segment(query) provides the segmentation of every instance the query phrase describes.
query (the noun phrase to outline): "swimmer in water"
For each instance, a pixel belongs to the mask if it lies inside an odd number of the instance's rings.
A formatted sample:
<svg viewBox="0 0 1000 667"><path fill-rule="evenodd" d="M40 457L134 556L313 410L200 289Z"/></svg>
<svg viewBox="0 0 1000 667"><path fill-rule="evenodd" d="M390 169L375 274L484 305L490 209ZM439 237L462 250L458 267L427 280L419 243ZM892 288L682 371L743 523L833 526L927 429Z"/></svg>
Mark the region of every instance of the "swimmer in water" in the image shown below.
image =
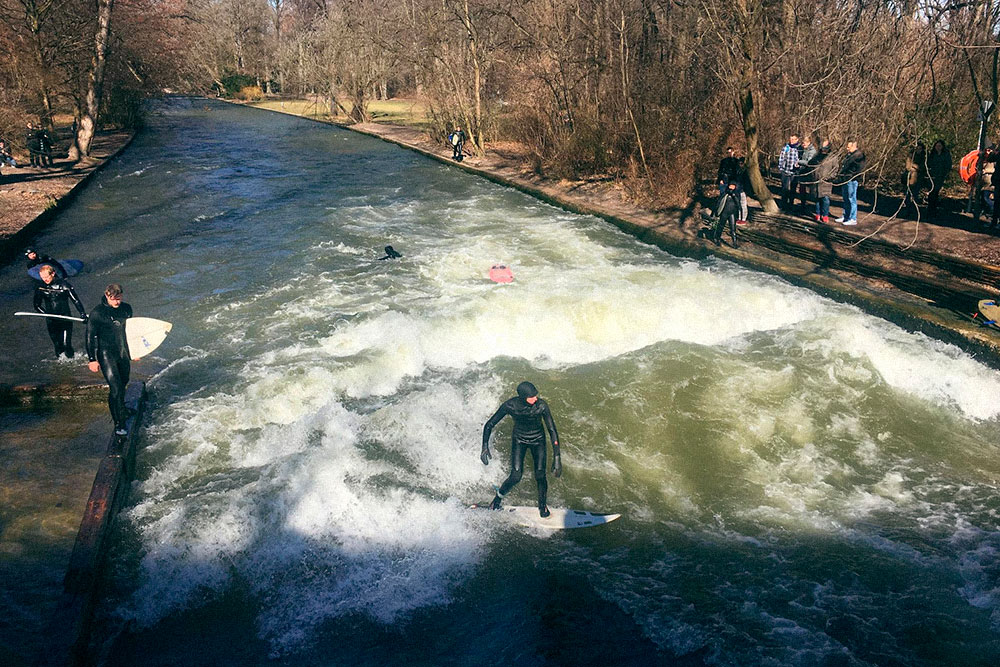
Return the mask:
<svg viewBox="0 0 1000 667"><path fill-rule="evenodd" d="M379 261L390 259L395 259L400 258L403 256L392 248L391 244L384 247L384 250L387 254L383 257L379 258Z"/></svg>

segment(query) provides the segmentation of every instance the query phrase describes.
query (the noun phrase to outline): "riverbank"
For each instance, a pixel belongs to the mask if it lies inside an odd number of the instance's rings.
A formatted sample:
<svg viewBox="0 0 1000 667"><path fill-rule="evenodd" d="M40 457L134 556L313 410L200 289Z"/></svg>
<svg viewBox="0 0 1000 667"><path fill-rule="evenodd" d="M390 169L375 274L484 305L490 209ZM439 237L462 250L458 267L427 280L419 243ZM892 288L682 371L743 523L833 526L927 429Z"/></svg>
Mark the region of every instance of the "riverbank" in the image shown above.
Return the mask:
<svg viewBox="0 0 1000 667"><path fill-rule="evenodd" d="M694 202L688 208L659 211L646 210L628 199L616 183L607 179L576 181L548 179L532 171L527 152L515 144L491 145L483 156L467 155L461 163L450 158L451 150L419 128L383 123L369 123L341 126L379 138L525 192L568 210L599 216L632 235L675 254L699 258L715 255L759 271L771 273L840 301L847 302L900 325L956 345L995 368L1000 368L1000 331L982 325L975 315L979 299L997 298L1000 281L1000 241L977 222L955 210L946 211L933 221L900 217L897 201L868 192L860 195L859 225L850 229L834 224L813 223L808 217L780 214L769 215L752 206L748 227L740 228L740 247L715 246L700 236L703 225L700 203ZM297 114L268 107L274 112Z"/></svg>
<svg viewBox="0 0 1000 667"><path fill-rule="evenodd" d="M94 139L90 156L73 163L64 155L53 160L53 168L43 169L23 165L17 169L4 166L0 180L0 250L0 261L8 261L20 252L23 246L29 243L32 235L36 233L62 209L91 177L129 145L135 133L131 131L99 132Z"/></svg>

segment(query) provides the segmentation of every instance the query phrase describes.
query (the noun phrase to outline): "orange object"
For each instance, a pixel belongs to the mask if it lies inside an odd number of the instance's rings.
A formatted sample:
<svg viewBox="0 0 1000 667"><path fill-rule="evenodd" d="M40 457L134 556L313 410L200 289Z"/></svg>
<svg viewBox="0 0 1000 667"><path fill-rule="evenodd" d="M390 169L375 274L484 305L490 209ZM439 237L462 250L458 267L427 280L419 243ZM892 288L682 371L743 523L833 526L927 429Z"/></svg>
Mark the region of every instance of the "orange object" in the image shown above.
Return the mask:
<svg viewBox="0 0 1000 667"><path fill-rule="evenodd" d="M979 151L974 149L962 158L959 165L959 172L960 176L965 183L971 183L976 176L978 163Z"/></svg>

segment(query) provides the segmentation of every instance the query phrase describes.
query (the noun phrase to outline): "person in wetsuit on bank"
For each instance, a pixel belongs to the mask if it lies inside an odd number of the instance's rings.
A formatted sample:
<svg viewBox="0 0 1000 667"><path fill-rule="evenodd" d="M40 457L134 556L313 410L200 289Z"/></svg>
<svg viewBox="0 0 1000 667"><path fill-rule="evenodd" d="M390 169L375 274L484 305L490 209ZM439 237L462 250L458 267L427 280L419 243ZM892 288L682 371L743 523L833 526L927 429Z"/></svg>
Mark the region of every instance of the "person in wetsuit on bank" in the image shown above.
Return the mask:
<svg viewBox="0 0 1000 667"><path fill-rule="evenodd" d="M481 461L487 466L492 455L489 449L489 441L492 430L505 416L511 416L514 422L511 440L511 473L499 488L491 506L492 509L500 509L503 497L522 479L525 453L531 451L535 478L538 489L538 504L540 516L545 518L551 514L547 507L546 448L544 425L552 442L553 456L552 472L560 478L562 470L558 435L548 404L538 396L538 391L532 383L525 381L517 386L517 395L504 402L484 426L482 442Z"/></svg>
<svg viewBox="0 0 1000 667"><path fill-rule="evenodd" d="M122 301L122 287L117 284L111 284L106 287L103 301L91 311L87 324L87 351L89 360L88 369L93 372L101 371L109 385L109 408L115 424L115 434L121 436L127 435L126 424L128 413L124 403L126 387L130 377L130 353L125 331L126 321L133 313L131 306Z"/></svg>
<svg viewBox="0 0 1000 667"><path fill-rule="evenodd" d="M39 313L56 315L71 316L69 305L71 301L81 317L86 319L85 309L70 283L57 275L53 265L43 264L38 271L43 283L36 288L33 299L34 310ZM64 352L68 359L74 356L72 344L73 321L54 318L46 318L48 333L53 344L56 358Z"/></svg>
<svg viewBox="0 0 1000 667"><path fill-rule="evenodd" d="M67 277L65 269L59 262L50 256L38 253L34 248L27 248L24 252L27 263L27 270L40 264L47 264L51 266L59 277L64 279Z"/></svg>

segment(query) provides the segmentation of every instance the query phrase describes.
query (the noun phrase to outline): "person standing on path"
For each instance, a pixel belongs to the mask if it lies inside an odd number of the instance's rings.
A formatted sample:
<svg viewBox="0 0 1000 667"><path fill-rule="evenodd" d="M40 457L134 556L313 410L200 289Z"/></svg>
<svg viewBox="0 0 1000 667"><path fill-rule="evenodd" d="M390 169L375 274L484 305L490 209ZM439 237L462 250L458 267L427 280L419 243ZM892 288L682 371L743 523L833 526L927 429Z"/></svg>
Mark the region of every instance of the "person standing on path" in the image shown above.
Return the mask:
<svg viewBox="0 0 1000 667"><path fill-rule="evenodd" d="M857 141L853 139L849 139L846 144L847 153L843 161L840 172L839 180L842 185L843 206L844 210L843 215L835 221L849 227L857 224L857 201L858 179L867 167L865 154L859 149Z"/></svg>
<svg viewBox="0 0 1000 667"><path fill-rule="evenodd" d="M791 210L795 195L795 178L799 162L800 145L798 136L793 134L780 152L778 166L781 180L782 198L782 207L787 211Z"/></svg>
<svg viewBox="0 0 1000 667"><path fill-rule="evenodd" d="M59 276L51 264L44 264L38 269L42 284L35 289L33 301L34 310L39 313L52 315L71 316L69 305L71 301L81 317L86 319L85 309L70 283ZM75 354L72 344L73 321L54 318L45 318L48 332L54 347L54 353L57 358L64 353L67 358L72 358Z"/></svg>
<svg viewBox="0 0 1000 667"><path fill-rule="evenodd" d="M121 286L117 284L109 284L106 289L102 303L92 310L87 323L87 351L89 360L88 367L91 372L102 372L109 386L108 404L115 426L115 434L119 436L127 435L126 423L128 415L124 402L126 389L130 374L130 353L126 336L126 321L133 313L131 306L122 300L123 294Z"/></svg>
<svg viewBox="0 0 1000 667"><path fill-rule="evenodd" d="M449 141L453 149L453 158L457 161L462 161L463 157L463 149L466 138L464 131L460 127L456 127L452 134L449 137Z"/></svg>
<svg viewBox="0 0 1000 667"><path fill-rule="evenodd" d="M940 200L940 194L946 180L952 169L952 157L946 146L942 140L937 140L934 144L927 160L927 170L930 181L930 189L927 197L928 213L932 216L938 212Z"/></svg>
<svg viewBox="0 0 1000 667"><path fill-rule="evenodd" d="M517 395L504 402L484 426L482 441L481 460L487 466L491 457L489 442L493 428L506 416L511 416L514 422L511 440L511 472L496 493L491 505L491 509L500 509L503 497L522 479L525 454L530 451L532 455L534 474L538 491L538 505L540 516L544 518L551 515L547 505L546 453L545 428L552 442L553 456L552 472L559 478L562 472L560 449L557 432L548 404L539 397L537 389L532 383L525 381L517 386Z"/></svg>
<svg viewBox="0 0 1000 667"><path fill-rule="evenodd" d="M796 170L796 174L794 186L798 196L802 208L804 208L813 194L812 189L807 183L810 177L810 164L817 155L818 150L807 133L802 139L798 166Z"/></svg>

